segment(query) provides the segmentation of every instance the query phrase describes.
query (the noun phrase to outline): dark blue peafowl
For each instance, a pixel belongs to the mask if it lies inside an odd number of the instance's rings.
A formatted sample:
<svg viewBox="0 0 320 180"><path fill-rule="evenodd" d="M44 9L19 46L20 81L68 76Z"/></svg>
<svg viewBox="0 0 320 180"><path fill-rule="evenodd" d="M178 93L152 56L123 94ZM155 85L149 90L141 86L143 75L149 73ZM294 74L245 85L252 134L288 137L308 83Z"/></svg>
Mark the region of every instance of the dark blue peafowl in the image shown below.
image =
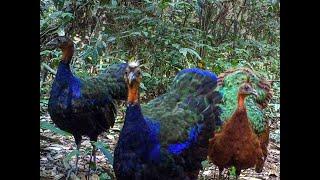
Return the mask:
<svg viewBox="0 0 320 180"><path fill-rule="evenodd" d="M81 79L74 76L71 71L69 65L73 55L74 49L74 44L69 38L60 36L54 39L46 45L50 48L60 48L63 54L53 83L48 106L48 110L52 120L59 128L70 133L74 136L78 151L79 150L82 138L82 136L88 136L91 141L97 141L98 135L107 130L114 125L116 113L116 100L125 100L127 96L127 88L123 76L127 63L115 64L107 68L105 72L96 77ZM94 164L96 159L95 156L96 147L92 143L93 147L92 153ZM79 158L77 155L76 164L76 172ZM90 158L91 163L92 158Z"/></svg>
<svg viewBox="0 0 320 180"><path fill-rule="evenodd" d="M201 162L207 158L208 145L209 139L214 133L215 125L221 123L219 118L220 108L216 106L221 100L221 94L215 90L217 83L217 79L216 75L210 72L199 69L186 69L179 72L170 88L167 92L146 104L142 105L139 104L139 85L142 79L141 71L137 63L130 63L125 73L125 78L128 88L128 103L125 117L125 121L114 154L114 168L115 174L118 180L131 179L196 179L201 168Z"/></svg>

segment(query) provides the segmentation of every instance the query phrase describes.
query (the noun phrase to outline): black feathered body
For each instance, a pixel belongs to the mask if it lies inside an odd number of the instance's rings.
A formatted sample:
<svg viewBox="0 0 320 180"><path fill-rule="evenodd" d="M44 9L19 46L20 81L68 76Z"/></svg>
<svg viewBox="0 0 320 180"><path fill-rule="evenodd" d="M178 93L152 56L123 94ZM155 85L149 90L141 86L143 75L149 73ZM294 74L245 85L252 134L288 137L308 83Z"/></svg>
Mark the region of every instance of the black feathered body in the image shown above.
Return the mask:
<svg viewBox="0 0 320 180"><path fill-rule="evenodd" d="M69 64L67 64L60 62L56 76L53 83L49 101L48 110L52 120L59 128L73 134L77 142L81 141L81 136L84 135L89 137L92 141L96 141L99 134L113 126L116 114L116 107L115 100L125 100L127 93L127 89L123 79L123 75L126 65L127 64L116 64L111 66L102 74L96 77L85 79L80 79L74 76L70 70Z"/></svg>

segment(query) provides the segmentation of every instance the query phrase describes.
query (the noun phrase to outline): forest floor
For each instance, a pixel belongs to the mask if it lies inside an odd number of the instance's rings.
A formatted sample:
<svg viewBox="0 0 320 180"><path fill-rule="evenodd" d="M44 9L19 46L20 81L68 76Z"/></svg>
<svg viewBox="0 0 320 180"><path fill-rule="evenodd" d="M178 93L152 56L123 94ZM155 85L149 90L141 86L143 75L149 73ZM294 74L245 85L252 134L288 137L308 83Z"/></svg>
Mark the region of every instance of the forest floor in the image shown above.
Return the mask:
<svg viewBox="0 0 320 180"><path fill-rule="evenodd" d="M66 179L67 174L66 165L63 161L67 154L76 149L73 137L71 136L64 136L56 134L49 130L40 129L40 180L46 180L53 179L55 180ZM269 180L280 179L280 143L271 137L268 149L268 156L262 173L255 173L254 169L243 170L239 179L248 180L253 180L258 179ZM86 173L88 169L88 164L90 155L89 153L92 147L88 138L84 137L81 145L80 152L78 179L84 179ZM114 127L107 132L100 135L99 140L109 145L111 152L113 152L120 133L121 126L123 125L123 120L117 119ZM92 175L90 179L99 179L99 175L101 177L102 172L106 172L103 174L110 177L106 179L114 179L112 167L106 160L104 155L98 150L96 154L97 165L97 169L96 173ZM205 165L205 168L200 173L198 179L205 180L217 179L218 173L218 169L211 163ZM271 130L271 134L280 129L280 119L278 118L270 121ZM49 114L45 114L40 117L40 121L46 121L51 122ZM73 168L75 165L75 156L70 160L70 164ZM228 172L226 169L224 172L225 177L227 177ZM77 179L75 176L71 176L71 179ZM123 115L117 117L123 117Z"/></svg>

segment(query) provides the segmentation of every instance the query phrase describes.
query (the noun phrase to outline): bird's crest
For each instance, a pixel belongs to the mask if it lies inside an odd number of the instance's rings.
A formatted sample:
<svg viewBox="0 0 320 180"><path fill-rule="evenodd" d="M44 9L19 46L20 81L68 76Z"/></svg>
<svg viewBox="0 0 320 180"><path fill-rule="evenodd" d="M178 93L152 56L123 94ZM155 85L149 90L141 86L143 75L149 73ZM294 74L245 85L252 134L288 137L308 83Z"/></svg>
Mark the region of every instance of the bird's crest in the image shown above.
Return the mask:
<svg viewBox="0 0 320 180"><path fill-rule="evenodd" d="M128 64L130 68L135 68L139 66L140 64L139 60L137 61L128 62L130 63Z"/></svg>

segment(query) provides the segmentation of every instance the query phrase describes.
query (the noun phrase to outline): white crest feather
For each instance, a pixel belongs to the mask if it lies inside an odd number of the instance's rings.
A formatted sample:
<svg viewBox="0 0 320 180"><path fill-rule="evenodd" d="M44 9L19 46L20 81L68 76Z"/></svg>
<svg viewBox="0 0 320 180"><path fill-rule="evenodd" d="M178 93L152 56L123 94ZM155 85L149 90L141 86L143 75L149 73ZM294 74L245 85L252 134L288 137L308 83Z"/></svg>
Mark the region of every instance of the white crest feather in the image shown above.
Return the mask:
<svg viewBox="0 0 320 180"><path fill-rule="evenodd" d="M129 67L134 68L139 66L139 62L137 61L132 61L134 62L129 62Z"/></svg>

